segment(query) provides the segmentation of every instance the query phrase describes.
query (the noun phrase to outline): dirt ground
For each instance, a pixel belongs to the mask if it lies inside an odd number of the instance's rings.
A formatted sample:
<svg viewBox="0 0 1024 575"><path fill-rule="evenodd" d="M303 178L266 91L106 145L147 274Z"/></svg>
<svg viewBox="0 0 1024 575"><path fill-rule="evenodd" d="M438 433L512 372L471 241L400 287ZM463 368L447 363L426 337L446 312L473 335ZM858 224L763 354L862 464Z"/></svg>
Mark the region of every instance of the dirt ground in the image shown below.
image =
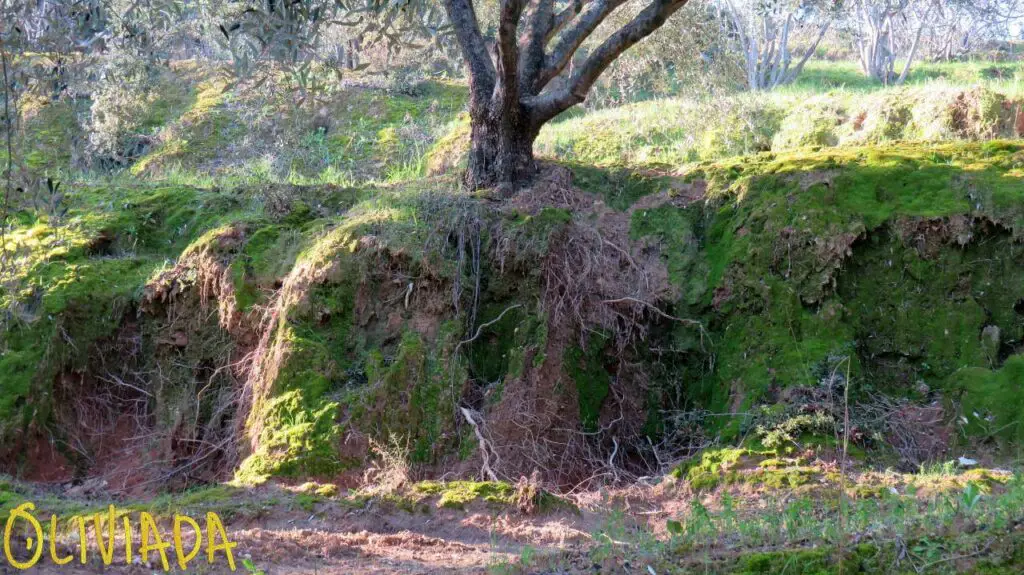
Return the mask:
<svg viewBox="0 0 1024 575"><path fill-rule="evenodd" d="M234 553L237 573L292 574L460 574L505 572L514 573L527 572L514 568L522 556L559 558L554 563L572 565L572 556L581 556L605 518L601 511L584 508L529 515L506 505L474 501L462 509L441 508L433 498L413 504L369 500L355 504L347 497L305 498L290 492L287 486L267 485L254 490L240 489L210 505L191 505L182 511L202 524L206 511L213 511L223 518L230 541L237 543ZM113 564L104 567L95 541L91 515L87 515L88 563L80 565L78 539L73 529L58 538L58 556L75 556L67 565L55 566L47 548L37 566L22 572L0 558L0 574L27 573L79 574L90 573L146 574L163 572L157 553L152 554L148 563L141 562L137 509L151 508L165 541L171 542L170 511L151 501L116 504L118 509L128 508L133 519L134 565L125 565L123 539L119 529ZM34 513L46 530L51 509L64 521L76 509L100 509L108 503L100 496L42 500ZM171 572L205 574L231 573L224 556L219 552L212 566L207 563L205 538L198 556L183 570L179 569L173 547L166 551ZM15 536L12 543L15 557L25 561L31 553L18 551L21 541ZM182 548L191 549L195 538L185 528ZM253 567L242 564L249 559Z"/></svg>

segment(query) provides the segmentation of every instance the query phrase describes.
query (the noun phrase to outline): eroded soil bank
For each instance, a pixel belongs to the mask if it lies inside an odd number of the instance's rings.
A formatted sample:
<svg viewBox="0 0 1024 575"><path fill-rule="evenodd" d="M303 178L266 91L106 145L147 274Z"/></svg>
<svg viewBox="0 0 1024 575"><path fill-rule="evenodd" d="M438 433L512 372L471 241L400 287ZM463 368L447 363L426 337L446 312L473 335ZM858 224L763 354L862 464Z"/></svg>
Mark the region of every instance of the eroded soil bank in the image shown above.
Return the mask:
<svg viewBox="0 0 1024 575"><path fill-rule="evenodd" d="M347 490L324 498L324 516L347 526L333 535L303 534L303 544L371 550L396 533L428 529L429 516L387 511L392 529L360 527L362 505L402 502L426 479L486 479L513 491L514 514L444 517L458 534L399 547L469 545L467 569L481 569L489 540L460 535L466 524L506 521L541 534L583 532L585 562L606 542L595 534L622 511L631 533L650 533L663 557L670 543L707 548L701 513L728 522L728 497L777 489L783 516L794 492L827 519L845 494L887 506L891 495L924 507L919 522L945 510L927 507L976 487L1002 513L1016 492L1016 480L989 470L964 479L955 468L938 473L944 488L920 495L920 465L969 455L979 467L999 468L1012 459L1020 434L1024 323L1024 184L1024 147L1019 142L907 145L762 155L701 165L681 175L548 166L533 185L502 201L466 194L448 177L361 188L266 186L226 190L152 186L70 189L59 214L26 213L7 241L18 258L5 277L6 326L0 360L2 469L17 479L45 483L48 498L150 497L157 487L176 491L225 481L279 490L313 480ZM542 494L561 493L581 510L530 515ZM880 555L903 557L890 531L866 524ZM568 497L603 485L636 485L609 501ZM502 534L509 560L542 540ZM817 525L806 540L850 541L833 523ZM636 545L609 534L613 558L637 557ZM270 537L279 552L284 531L254 532L249 545ZM575 566L564 541L544 549ZM970 516L961 520L987 533L994 523ZM692 490L710 490L712 499L694 508ZM886 468L916 474L864 480ZM669 473L672 487L645 487ZM638 513L633 500L655 502Z"/></svg>

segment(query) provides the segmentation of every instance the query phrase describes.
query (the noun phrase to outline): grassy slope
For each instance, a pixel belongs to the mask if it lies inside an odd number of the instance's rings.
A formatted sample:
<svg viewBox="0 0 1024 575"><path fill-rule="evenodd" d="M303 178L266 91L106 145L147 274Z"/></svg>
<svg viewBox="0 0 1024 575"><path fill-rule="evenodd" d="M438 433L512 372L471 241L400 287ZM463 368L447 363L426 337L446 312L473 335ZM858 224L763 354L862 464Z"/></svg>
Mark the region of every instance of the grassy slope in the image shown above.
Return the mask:
<svg viewBox="0 0 1024 575"><path fill-rule="evenodd" d="M648 101L584 114L572 113L543 129L536 148L540 154L586 165L673 168L685 163L769 150L777 151L807 146L863 145L899 141L937 141L966 138L1016 137L1022 129L1013 125L1010 113L1020 117L1024 74L1020 63L990 63L920 64L903 88L885 88L863 77L852 62L811 62L795 83L769 93L716 95L706 101L677 98ZM959 110L957 99L966 92L967 100Z"/></svg>
<svg viewBox="0 0 1024 575"><path fill-rule="evenodd" d="M650 237L662 245L667 267L682 296L674 313L702 318L711 330L717 366L687 392L699 404L718 411L737 400L744 409L762 402L770 387L813 384L839 357L852 357L851 372L868 387L911 396L918 380L961 397L968 409L997 417L976 432L998 427L1002 436L1017 437L1019 412L1012 402L1016 347L1024 336L1024 323L1015 308L1024 296L1017 238L1024 216L1024 145L1007 142L934 146L910 145L756 157L704 165L690 176L709 182L707 208L666 206L633 212L633 237ZM199 251L229 228L244 228L243 242L217 252L227 263L240 313L268 303L268 287L283 281L286 305L277 317L267 369L267 403L257 406L264 446L245 467L246 473L317 474L349 464L331 455L339 428L331 416L341 405L368 429L400 428L413 435L417 459L433 461L446 450L436 441L450 424L430 407L445 401L444 354L460 331L457 316L439 309L432 318L438 327L427 341L408 308L382 327L356 320L362 284L388 281L375 270L393 267L413 277L430 277L442 300L457 274L436 234L477 208L442 179L390 188L366 188L346 197L340 190L303 199L298 188L286 211L268 213L266 191L214 192L180 188L121 190L113 202L109 190L84 190L71 195L65 225L55 229L44 219L27 219L8 240L26 250L17 281L22 321L6 332L7 352L0 361L5 378L5 420L27 425L30 412L37 414L55 370L82 367L94 344L115 333L124 311L139 306L143 286L165 268L164 259ZM405 389L422 396L407 421L381 421L381 402ZM703 362L691 330L681 329L674 337L682 368ZM532 294L529 280L505 286L516 300ZM999 327L1000 343L993 349L981 334L983 326ZM519 368L503 360L489 377ZM368 232L375 238L371 249L357 245ZM944 227L958 216L967 216L960 229ZM386 290L372 299L402 299ZM360 389L363 377L380 384ZM540 234L553 230L538 220Z"/></svg>
<svg viewBox="0 0 1024 575"><path fill-rule="evenodd" d="M1003 436L1016 437L1022 428L1018 411L1007 404L1013 385L996 392L997 382L1008 382L1008 374L990 372L1019 350L1024 322L1016 309L1022 297L1019 235L1022 224L1024 148L1020 143L994 142L968 145L904 145L760 156L699 166L689 177L705 177L709 183L709 211L665 207L634 214L634 227L663 238L670 270L675 268L684 293L693 293L692 277L707 277L696 303L682 308L697 314L703 309L716 337L716 372L708 374L700 393L712 410L752 406L774 387L814 386L845 357L861 391L885 389L898 395L914 395L913 386L922 381L963 400L972 428L980 433L970 407L998 412L996 427ZM681 252L673 243L681 225L703 228L701 257L672 262ZM985 326L998 326L1000 340L993 344L982 335ZM1013 370L1019 359L1010 358L1005 369ZM691 337L681 332L681 343Z"/></svg>

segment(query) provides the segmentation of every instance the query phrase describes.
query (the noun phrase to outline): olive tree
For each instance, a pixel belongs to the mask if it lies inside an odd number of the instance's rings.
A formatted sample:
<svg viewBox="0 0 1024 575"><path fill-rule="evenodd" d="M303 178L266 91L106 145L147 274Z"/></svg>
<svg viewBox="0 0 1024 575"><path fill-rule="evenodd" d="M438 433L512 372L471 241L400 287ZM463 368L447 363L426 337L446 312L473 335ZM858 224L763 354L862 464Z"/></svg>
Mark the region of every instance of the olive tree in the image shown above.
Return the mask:
<svg viewBox="0 0 1024 575"><path fill-rule="evenodd" d="M898 85L904 82L919 50L923 34L934 22L933 16L936 10L941 10L942 2L938 0L854 0L849 4L852 29L862 71L866 75L887 85ZM897 60L903 60L902 70L897 74L895 69Z"/></svg>
<svg viewBox="0 0 1024 575"><path fill-rule="evenodd" d="M513 183L529 178L535 171L533 143L543 125L569 108L584 101L597 80L620 55L663 25L670 16L686 4L688 0L646 0L645 5L633 18L606 37L596 48L574 65L566 81L552 85L552 81L566 70L580 46L627 0L572 0L564 6L554 0L501 0L496 37L492 46L485 40L471 0L444 0L444 6L468 69L470 88L471 147L465 184L473 189Z"/></svg>
<svg viewBox="0 0 1024 575"><path fill-rule="evenodd" d="M1018 0L948 0L939 4L931 14L932 22L929 33L924 40L925 56L933 60L949 61L966 56L982 47L988 42L1008 40L1012 38L1014 24L1024 18L1024 9Z"/></svg>
<svg viewBox="0 0 1024 575"><path fill-rule="evenodd" d="M367 39L381 38L396 44L425 39L438 44L451 37L461 54L469 80L469 112L471 120L471 147L464 183L474 189L505 186L530 179L536 168L532 146L542 126L569 108L584 101L597 80L619 56L662 26L688 0L632 0L642 8L629 20L599 34L604 38L584 56L580 51L585 42L599 38L594 33L631 0L500 0L496 2L465 0L411 0L407 2L386 2L382 0L305 0L294 2L261 0L248 10L248 24L234 23L219 27L225 41L234 42L235 33L265 29L268 22L276 22L272 34L262 33L261 38L279 37L288 41L287 48L298 53L308 46L309 34L296 34L296 30L316 29L331 21L364 26ZM249 46L255 54L282 43L262 40ZM485 22L481 8L494 9Z"/></svg>
<svg viewBox="0 0 1024 575"><path fill-rule="evenodd" d="M747 87L752 90L768 90L791 82L799 75L829 29L834 19L833 9L834 3L821 0L719 0L717 4L727 29L727 36L744 59ZM793 40L799 34L806 36L806 42L794 55Z"/></svg>

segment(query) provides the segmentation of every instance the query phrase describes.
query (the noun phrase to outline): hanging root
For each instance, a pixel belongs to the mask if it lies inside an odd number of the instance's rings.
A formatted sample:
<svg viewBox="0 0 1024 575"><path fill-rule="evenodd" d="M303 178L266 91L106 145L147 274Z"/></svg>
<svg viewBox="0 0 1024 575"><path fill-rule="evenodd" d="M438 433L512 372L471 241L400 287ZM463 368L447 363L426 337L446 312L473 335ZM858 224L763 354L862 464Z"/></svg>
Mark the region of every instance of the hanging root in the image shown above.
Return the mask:
<svg viewBox="0 0 1024 575"><path fill-rule="evenodd" d="M467 423L471 426L478 441L482 460L481 474L485 477L492 481L498 481L498 478L491 467L490 463L492 454L497 465L500 460L490 443L486 440L481 431L479 425L476 421L473 412L466 408L460 406L460 410Z"/></svg>

